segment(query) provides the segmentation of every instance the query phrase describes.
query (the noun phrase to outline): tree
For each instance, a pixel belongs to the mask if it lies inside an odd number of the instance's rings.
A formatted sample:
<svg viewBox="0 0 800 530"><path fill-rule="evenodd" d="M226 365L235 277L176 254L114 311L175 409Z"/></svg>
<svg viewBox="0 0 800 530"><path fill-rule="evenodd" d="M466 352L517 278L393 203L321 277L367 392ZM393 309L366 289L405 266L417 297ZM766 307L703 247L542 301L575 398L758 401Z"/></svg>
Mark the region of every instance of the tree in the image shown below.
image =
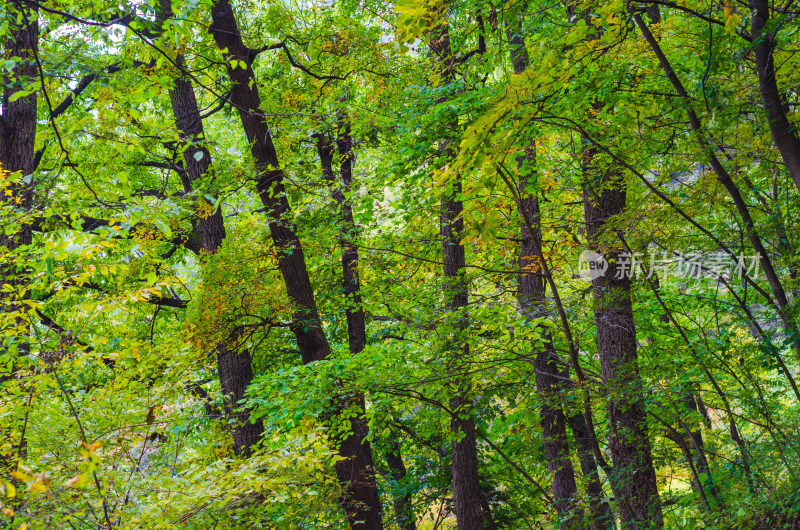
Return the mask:
<svg viewBox="0 0 800 530"><path fill-rule="evenodd" d="M19 0L0 9L3 85L0 133L0 528L651 528L794 528L799 520L798 457L797 211L800 204L792 153L796 110L798 12L793 4L670 2L547 4L533 0L351 1L294 3L281 0L123 3Z"/></svg>

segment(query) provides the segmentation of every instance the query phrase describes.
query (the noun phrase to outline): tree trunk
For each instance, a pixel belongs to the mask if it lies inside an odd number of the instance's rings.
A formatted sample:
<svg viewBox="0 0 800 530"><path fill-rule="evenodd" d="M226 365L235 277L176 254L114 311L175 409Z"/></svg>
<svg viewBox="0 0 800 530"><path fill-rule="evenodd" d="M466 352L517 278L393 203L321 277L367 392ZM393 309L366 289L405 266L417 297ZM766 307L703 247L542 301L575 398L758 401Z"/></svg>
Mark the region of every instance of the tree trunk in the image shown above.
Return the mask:
<svg viewBox="0 0 800 530"><path fill-rule="evenodd" d="M389 470L390 477L394 483L393 487L398 489L393 493L395 517L398 527L404 530L416 530L416 526L414 517L411 493L402 490L407 471L400 452L401 446L397 440L391 440L389 443L389 448L386 454L386 460Z"/></svg>
<svg viewBox="0 0 800 530"><path fill-rule="evenodd" d="M236 410L254 376L249 352L245 350L237 351L232 345L236 343L236 337L230 337L227 344L217 344L217 363L222 392L225 397L225 407L226 415L233 423L234 452L239 455L248 455L263 433L263 424L261 420L251 423L248 410ZM170 98L176 122L184 148L184 163L185 171L182 184L187 193L192 191L193 183L208 173L211 163L211 156L205 144L203 127L191 80L181 75L170 92ZM209 254L217 253L225 236L225 229L220 207L206 217L198 216L193 220L202 235L201 249ZM183 56L179 54L176 62L182 67L185 66ZM195 156L198 152L203 156ZM206 201L205 197L198 200Z"/></svg>
<svg viewBox="0 0 800 530"><path fill-rule="evenodd" d="M464 313L468 305L468 288L464 275L466 267L465 251L461 241L464 227L461 179L457 177L445 183L440 206L440 233L442 238L444 308L448 312L461 313L453 331L455 339L448 356L448 368L452 375L451 384L455 392L449 403L452 413L450 430L460 438L452 443L452 473L454 509L459 530L483 530L487 527L492 527L491 513L487 512L480 486L473 402L468 391L470 384L468 377L459 373L468 371L470 352L469 345L464 336L468 326L468 319ZM431 31L430 51L437 63L442 85L454 83L456 58L452 54L448 25L443 23ZM440 152L445 160L455 159L454 139L447 136L441 140ZM449 123L452 134L457 130L457 120Z"/></svg>
<svg viewBox="0 0 800 530"><path fill-rule="evenodd" d="M459 530L481 530L485 527L482 506L482 493L480 487L473 404L468 393L469 381L458 372L467 371L467 365L470 354L469 345L461 338L454 346L453 357L449 362L456 394L450 399L450 407L453 412L451 420L451 431L462 438L452 442L452 471L454 506ZM468 304L467 288L464 277L465 265L465 252L460 240L463 229L463 204L458 198L461 193L461 182L452 183L452 192L441 200L441 232L444 276L446 280L444 305L446 310L457 311L465 309ZM467 329L467 319L462 317L454 333L461 336Z"/></svg>
<svg viewBox="0 0 800 530"><path fill-rule="evenodd" d="M27 284L29 272L15 264L15 251L32 244L32 228L24 217L33 207L33 184L32 175L35 169L35 141L37 121L37 91L12 101L11 97L32 84L38 84L38 69L34 53L38 48L39 29L37 21L25 16L19 25L14 25L14 14L21 12L21 2L8 2L4 5L9 11L7 18L12 23L8 36L3 44L5 59L20 58L10 72L3 70L2 112L0 121L0 206L9 213L16 224L18 214L14 211L23 212L21 225L8 235L0 228L0 248L4 247L8 257L6 263L0 263L0 285L7 284L15 288L14 292L0 292L0 312L11 313L3 324L13 328L3 330L5 334L4 343L8 345L15 343L18 349L17 354L23 356L29 354L28 319L21 315L25 310L25 300L28 296ZM0 474L6 475L16 467L16 459L24 454L26 443L24 439L14 442L20 455L0 456ZM28 179L21 179L3 189L10 174L18 174ZM0 375L0 387L9 381L16 362L12 359L12 367L8 375ZM3 437L11 436L3 431Z"/></svg>
<svg viewBox="0 0 800 530"><path fill-rule="evenodd" d="M594 310L602 377L606 385L608 422L611 433L609 443L613 461L613 474L610 478L623 528L663 528L663 518L648 434L644 404L641 393L644 389L638 370L636 333L630 291L630 279L625 275L618 279L613 267L608 267L604 275L593 280ZM625 209L626 195L623 179L614 168L601 167L594 152L587 150L584 154L584 212L589 246L604 255L609 263L615 263L622 251L612 246L600 246L599 237L608 220Z"/></svg>
<svg viewBox="0 0 800 530"><path fill-rule="evenodd" d="M359 262L359 252L354 242L357 232L349 197L352 181L353 155L349 124L343 116L339 122L339 133L337 139L337 148L340 161L340 171L341 187L338 191L334 190L334 196L339 205L341 218L340 243L342 254L343 287L346 300L346 316L348 331L349 346L352 354L360 353L366 345L366 329L365 318L360 291Z"/></svg>
<svg viewBox="0 0 800 530"><path fill-rule="evenodd" d="M330 353L330 347L322 327L300 240L292 227L291 210L283 185L283 175L269 129L261 107L257 81L251 65L255 53L244 44L229 0L217 0L211 7L212 22L209 29L219 48L224 51L227 71L232 82L230 101L237 109L251 149L257 172L257 190L269 219L269 229L278 257L278 266L282 274L288 295L297 308L292 315L291 329L295 336L304 364L326 359ZM366 425L354 425L353 433L343 440L336 440L342 460L335 464L337 475L344 488L343 503L351 528L366 529L382 529L382 511L378 495L370 445L355 442L366 435ZM356 404L363 416L363 398L355 396ZM340 411L346 404L336 399L335 410ZM236 69L231 66L231 60L238 60Z"/></svg>
<svg viewBox="0 0 800 530"><path fill-rule="evenodd" d="M576 527L582 520L576 508L577 488L574 476L574 469L569 456L565 417L559 401L560 384L558 380L561 370L557 364L552 338L547 335L543 347L538 348L534 364L536 372L536 388L542 399L540 414L546 461L551 477L551 485L556 504L555 508L567 527ZM521 274L519 278L519 305L529 320L546 315L544 278L538 273L538 256L541 245L541 231L538 199L535 195L524 193L528 180L528 167L535 158L533 148L528 148L521 162L520 191L520 207L525 209L528 218L532 221L531 226L536 232L532 234L526 223L522 223L522 241L520 246L519 263Z"/></svg>
<svg viewBox="0 0 800 530"><path fill-rule="evenodd" d="M614 528L613 518L608 504L604 498L604 494L597 464L593 455L590 435L584 415L579 412L568 417L568 422L573 433L582 474L586 483L585 490L590 502L590 524L591 530L606 530Z"/></svg>
<svg viewBox="0 0 800 530"><path fill-rule="evenodd" d="M247 456L263 434L263 421L250 422L250 410L239 410L239 403L244 397L246 389L253 380L252 361L250 353L246 350L236 351L235 346L238 337L234 333L227 341L216 346L217 365L221 388L225 401L225 414L232 427L235 454ZM212 161L206 142L202 120L191 79L185 72L181 72L169 94L176 126L180 136L185 171L180 174L182 186L186 193L194 192L195 182L209 174ZM201 235L201 251L209 255L217 253L226 235L222 210L219 206L210 215L194 215L192 222ZM165 21L172 16L170 0L161 0L156 17L156 28L160 32ZM186 69L185 57L179 52L175 62L179 68ZM203 196L198 201L208 202Z"/></svg>
<svg viewBox="0 0 800 530"><path fill-rule="evenodd" d="M0 199L5 209L28 212L33 204L32 174L34 170L37 105L37 91L12 101L12 96L34 84L38 84L38 69L34 53L38 48L39 29L37 20L29 21L29 17L25 17L20 24L12 27L4 44L4 58L20 58L10 72L3 70L2 112L0 116L0 171L9 175L17 174L28 179L19 179L8 187ZM9 253L32 243L32 229L23 216L21 226L8 236L0 229L0 247L5 247ZM24 286L26 272L13 264L13 258L0 267L1 281L17 287ZM26 297L25 288L15 293L0 293L0 301L3 305L3 311L16 313L21 307L21 299ZM20 3L10 2L5 5L14 13L19 12ZM26 326L23 318L15 317L16 327L20 328ZM20 337L23 348L27 348L27 337ZM0 185L6 185L8 176L3 176L0 180Z"/></svg>
<svg viewBox="0 0 800 530"><path fill-rule="evenodd" d="M762 101L767 112L767 117L772 138L796 187L800 192L800 142L794 128L789 122L777 83L773 52L775 45L774 33L764 33L770 17L768 0L751 0L750 5L753 15L751 21L751 33L754 45L754 53Z"/></svg>
<svg viewBox="0 0 800 530"><path fill-rule="evenodd" d="M337 139L337 146L340 163L340 174L341 184L337 187L333 169L334 149L323 133L319 135L317 146L323 173L331 189L331 193L339 209L339 241L342 252L342 282L344 291L349 350L352 355L360 353L366 347L366 330L365 317L361 301L359 271L359 253L354 241L357 231L352 212L352 206L348 197L352 180L352 169L353 155L349 124L343 117L339 123L339 133ZM350 418L352 433L343 442L350 452L359 452L358 460L351 462L338 462L336 466L344 466L338 473L343 476L359 469L374 469L371 447L366 438L368 431L367 422L363 415L357 415ZM354 496L370 499L377 491L370 483L360 480L351 487L360 489ZM357 392L351 397L360 403L360 410L364 410L364 396ZM371 502L380 503L376 496ZM358 450L364 446L368 450Z"/></svg>
<svg viewBox="0 0 800 530"><path fill-rule="evenodd" d="M565 426L567 422L562 407L558 400L558 380L559 370L556 364L552 342L547 340L544 351L539 352L535 361L537 391L541 393L545 401L540 412L548 469L552 476L552 492L557 501L556 510L568 525L579 524L578 512L571 518L567 515L575 509L574 500L577 495L573 466L569 458L569 450ZM595 530L608 528L612 525L609 507L603 499L603 494L585 420L581 416L571 418L570 422L576 441L578 455L583 474L587 477L587 493L591 504L590 523ZM520 161L521 176L519 184L520 202L519 207L527 210L527 216L535 233L531 234L526 222L521 223L522 242L520 248L519 266L521 271L532 271L538 269L536 258L541 250L541 229L538 197L524 192L528 183L528 167L535 160L535 147L529 147ZM519 279L519 301L521 309L531 318L546 314L544 278L533 274L524 274ZM515 74L521 74L528 68L529 59L521 33L522 25L517 23L516 28L508 27L506 33L510 46L510 60Z"/></svg>

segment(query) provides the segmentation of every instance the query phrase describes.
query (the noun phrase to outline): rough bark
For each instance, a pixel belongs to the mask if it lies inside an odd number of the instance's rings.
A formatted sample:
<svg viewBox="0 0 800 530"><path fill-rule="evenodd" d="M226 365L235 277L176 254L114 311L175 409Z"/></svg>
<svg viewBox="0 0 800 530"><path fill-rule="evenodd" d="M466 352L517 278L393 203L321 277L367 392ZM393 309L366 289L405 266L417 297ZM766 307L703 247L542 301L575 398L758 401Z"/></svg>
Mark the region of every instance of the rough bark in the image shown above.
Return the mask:
<svg viewBox="0 0 800 530"><path fill-rule="evenodd" d="M249 350L235 348L238 338L235 334L216 346L217 367L222 391L225 398L225 415L231 426L235 455L248 456L263 434L263 421L250 422L250 410L240 408L239 403L244 397L247 388L253 379L252 360ZM170 101L183 152L184 171L178 173L185 193L196 191L197 182L211 174L212 158L206 144L204 129L191 78L185 73L186 65L183 54L178 53L175 63L181 71L169 93ZM206 255L215 254L221 246L226 235L222 210L220 206L207 214L196 214L192 220L193 228L201 233L200 252L201 262ZM161 0L156 21L157 32L161 31L164 23L172 14L170 0ZM208 202L202 195L198 200L198 205ZM210 204L205 204L204 210L209 209Z"/></svg>
<svg viewBox="0 0 800 530"><path fill-rule="evenodd" d="M800 192L800 142L794 128L788 119L785 106L778 87L773 53L776 44L774 33L767 33L765 29L770 18L769 5L768 0L751 0L750 5L753 15L751 21L751 33L754 45L754 54L761 96L766 111L771 135L775 144L796 187Z"/></svg>
<svg viewBox="0 0 800 530"><path fill-rule="evenodd" d="M257 174L257 191L267 214L271 238L278 254L278 266L282 274L287 293L296 308L292 316L291 329L295 336L304 363L324 360L330 353L330 347L323 330L300 241L292 226L291 209L284 189L283 174L269 128L261 107L258 86L251 64L254 54L243 42L231 5L227 0L219 0L211 6L212 23L208 29L220 49L224 51L228 74L232 83L229 99L238 112L254 158ZM344 491L342 500L351 528L382 529L381 508L374 471L370 445L358 443L366 434L366 425L355 425L352 435L336 441L342 460L336 464L337 476L343 486ZM362 417L364 408L363 397L351 397L360 413L355 417ZM335 409L340 410L347 404L337 399ZM238 61L236 69L230 65L233 59Z"/></svg>
<svg viewBox="0 0 800 530"><path fill-rule="evenodd" d="M455 347L450 364L454 377L455 396L450 399L450 407L454 414L451 420L451 431L462 438L452 442L452 471L454 506L459 530L485 529L482 505L482 494L480 487L473 404L468 392L469 382L457 372L463 371L470 354L468 343L462 340ZM464 248L460 241L463 230L463 203L458 198L461 193L461 182L452 183L452 192L441 200L441 223L443 274L446 280L444 305L446 310L461 311L468 306L468 295L464 275L466 265ZM458 325L457 334L463 333L467 327L466 319L462 318Z"/></svg>
<svg viewBox="0 0 800 530"><path fill-rule="evenodd" d="M556 509L567 525L577 524L579 513L569 514L575 509L574 500L577 495L573 466L569 458L569 449L565 427L567 423L563 410L558 400L558 381L559 369L556 364L552 341L547 341L544 349L538 353L535 361L537 390L543 397L545 401L540 411L548 469L552 476L551 486L554 497L557 501ZM585 420L580 415L570 419L569 423L576 439L577 451L582 471L587 480L586 486L590 504L590 523L593 529L602 529L610 527L612 522L609 506L603 499L603 494ZM535 152L532 146L520 160L521 179L519 183L520 197L518 208L526 210L527 216L521 211L520 216L531 221L530 229L525 221L521 225L522 242L520 246L519 265L521 271L533 272L538 269L536 257L541 253L541 229L538 197L525 192L528 182L528 167L534 160ZM546 314L544 277L533 274L523 274L519 280L519 304L524 313L532 318ZM508 26L506 33L510 48L510 57L514 73L521 74L528 68L529 59L521 31L521 22L514 27Z"/></svg>
<svg viewBox="0 0 800 530"><path fill-rule="evenodd" d="M559 378L561 370L556 361L554 346L550 337L546 337L545 345L537 347L535 362L536 378L536 389L542 399L540 418L547 466L551 476L551 486L556 503L555 508L567 527L576 527L581 519L575 505L577 490L572 462L569 457L565 415L559 401ZM527 166L534 160L533 148L529 148L522 162L519 186L520 192L520 207L525 209L535 232L531 233L526 223L521 224L522 240L520 245L519 266L522 273L519 277L519 306L530 320L546 315L544 278L538 273L538 250L541 246L541 230L538 198L534 194L524 193L528 181Z"/></svg>
<svg viewBox="0 0 800 530"><path fill-rule="evenodd" d="M219 344L217 348L217 366L222 392L225 397L225 412L228 419L232 424L232 433L234 444L234 451L239 455L248 456L263 434L263 425L261 421L251 422L249 409L239 409L239 403L244 397L245 391L253 379L252 362L251 356L248 350L231 348L228 344ZM235 343L235 340L231 339L231 343Z"/></svg>
<svg viewBox="0 0 800 530"><path fill-rule="evenodd" d="M643 384L638 371L637 345L630 290L630 279L625 275L618 275L610 266L604 275L593 280L594 310L597 333L597 344L603 380L606 386L608 423L610 432L609 444L613 462L613 473L610 479L623 529L663 528L663 516L652 459L642 392ZM605 256L609 263L614 263L622 252L616 245L601 245L599 237L609 219L625 210L626 194L623 179L614 168L601 167L591 149L584 152L584 212L587 237L590 247Z"/></svg>
<svg viewBox="0 0 800 530"><path fill-rule="evenodd" d="M36 132L37 91L11 102L12 95L38 82L38 70L34 53L38 48L39 31L38 22L28 16L18 25L14 25L14 17L9 16L12 26L3 44L4 58L16 57L21 58L10 72L3 70L2 113L0 117L0 172L31 177L35 169L35 153L34 148ZM12 336L18 347L18 355L25 355L30 351L27 333L27 320L19 315L23 309L24 300L28 297L28 271L13 262L15 251L32 243L32 229L26 217L33 205L33 180L29 177L26 181L18 180L2 191L12 193L8 196L3 194L0 205L17 225L17 218L21 221L17 229L9 235L0 228L0 248L4 247L10 259L0 264L0 283L15 286L15 293L0 293L0 311L15 314L4 323L14 329L2 329L7 342ZM14 442L19 454L0 456L0 473L8 473L16 464L16 459L25 454L25 439ZM5 7L13 14L22 8L20 2L7 2ZM10 375L0 375L0 387L10 379ZM6 184L4 176L0 176L0 185ZM0 433L5 437L9 433Z"/></svg>
<svg viewBox="0 0 800 530"><path fill-rule="evenodd" d="M187 75L180 75L170 93L170 99L176 126L180 134L181 141L184 147L184 172L180 173L183 187L186 193L193 192L194 182L206 176L209 171L212 161L210 153L205 142L205 136L199 110L191 80ZM210 254L215 253L221 245L226 235L221 208L216 208L209 216L196 216L193 220L202 235L202 250ZM180 53L175 61L181 68L185 67L184 56ZM205 198L198 199L207 202Z"/></svg>
<svg viewBox="0 0 800 530"><path fill-rule="evenodd" d="M451 383L454 389L454 394L449 403L452 411L451 430L460 438L452 443L452 476L454 509L459 530L482 530L491 524L491 514L485 514L482 505L483 496L480 487L475 427L474 407L468 392L469 382L460 372L465 371L470 355L469 345L463 336L468 326L468 320L463 314L468 305L468 287L464 277L466 266L465 250L461 242L463 230L463 204L460 197L462 190L460 178L455 178L446 183L440 206L440 233L442 241L443 275L445 280L444 291L444 307L447 312L462 313L454 331L457 338L452 346L448 360L449 369L453 375ZM438 63L443 86L454 82L455 57L452 52L448 27L445 23L432 31L430 46L432 54ZM452 160L455 156L452 138L443 138L440 151L445 159ZM450 128L455 130L457 123L453 122Z"/></svg>
<svg viewBox="0 0 800 530"><path fill-rule="evenodd" d="M278 266L282 274L289 298L295 303L296 309L293 315L291 330L295 335L304 363L326 359L331 351L319 317L301 243L292 226L290 205L284 189L283 176L270 130L262 110L255 75L250 65L252 52L243 42L230 3L226 0L212 4L212 22L209 29L219 48L226 51L225 56L228 74L232 83L229 99L238 112L256 165L257 191L269 219L268 226L278 257ZM238 62L234 69L230 63L233 59Z"/></svg>
<svg viewBox="0 0 800 530"><path fill-rule="evenodd" d="M29 177L26 182L20 179L8 187L9 196L3 195L3 208L22 221L20 228L7 236L4 230L0 232L0 247L4 247L12 254L16 249L32 244L32 228L24 218L33 205L33 187L31 177L34 171L37 101L37 91L12 101L15 94L38 82L38 69L34 53L38 48L39 27L37 21L30 21L26 19L21 24L12 27L4 43L4 58L19 57L20 59L10 72L3 72L2 112L0 119L0 169L5 173ZM25 272L10 263L5 263L0 270L4 282L17 286L23 284ZM0 298L5 310L14 311L19 301L14 301L15 295L3 293ZM18 11L19 5L16 1L7 4L13 14Z"/></svg>

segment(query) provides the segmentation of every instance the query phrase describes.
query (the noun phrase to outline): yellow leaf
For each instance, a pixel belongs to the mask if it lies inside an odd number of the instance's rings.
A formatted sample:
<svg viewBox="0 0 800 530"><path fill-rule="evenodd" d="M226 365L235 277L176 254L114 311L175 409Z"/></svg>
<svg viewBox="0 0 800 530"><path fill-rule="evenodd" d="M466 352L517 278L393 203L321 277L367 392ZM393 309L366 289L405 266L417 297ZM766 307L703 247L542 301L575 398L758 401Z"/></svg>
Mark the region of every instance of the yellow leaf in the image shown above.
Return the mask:
<svg viewBox="0 0 800 530"><path fill-rule="evenodd" d="M15 513L13 509L9 508L4 508L3 511L3 515L7 517L13 517Z"/></svg>
<svg viewBox="0 0 800 530"><path fill-rule="evenodd" d="M47 487L43 484L39 482L32 482L29 486L29 491L36 492L43 492L47 490Z"/></svg>
<svg viewBox="0 0 800 530"><path fill-rule="evenodd" d="M8 498L12 498L16 496L16 489L14 485L8 482L4 481L2 481L2 485L6 495Z"/></svg>

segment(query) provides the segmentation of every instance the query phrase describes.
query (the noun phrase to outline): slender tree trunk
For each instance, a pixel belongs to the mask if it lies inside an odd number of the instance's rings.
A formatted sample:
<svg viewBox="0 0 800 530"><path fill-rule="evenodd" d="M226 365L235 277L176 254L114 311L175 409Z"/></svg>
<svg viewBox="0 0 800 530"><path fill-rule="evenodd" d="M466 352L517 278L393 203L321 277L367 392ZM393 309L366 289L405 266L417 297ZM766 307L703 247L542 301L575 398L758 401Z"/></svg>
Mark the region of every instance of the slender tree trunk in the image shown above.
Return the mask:
<svg viewBox="0 0 800 530"><path fill-rule="evenodd" d="M567 527L576 527L582 519L576 505L577 491L573 466L569 456L565 417L559 401L560 386L558 377L562 371L557 364L552 337L546 336L544 347L538 348L535 361L536 379L536 388L542 399L540 414L546 461L551 477L551 485L556 504L555 508ZM546 315L544 278L538 273L538 256L541 245L541 230L538 198L532 194L524 192L528 183L528 171L535 158L534 147L528 147L520 165L520 207L524 208L535 232L531 233L526 223L522 223L522 241L520 246L519 263L521 274L519 278L519 305L530 320Z"/></svg>
<svg viewBox="0 0 800 530"><path fill-rule="evenodd" d="M358 230L354 220L349 195L352 182L353 155L349 123L345 116L340 116L336 146L340 163L340 185L336 184L333 166L334 148L323 133L318 136L317 147L321 162L323 175L330 185L331 193L339 208L340 220L340 244L342 252L342 275L345 298L349 348L352 355L361 352L366 345L366 330L365 317L361 301L359 273L358 269L359 257L358 249L354 241L358 234ZM405 530L412 530L416 528L412 507L411 493L393 493L395 515L398 525ZM393 440L389 444L386 460L390 471L390 479L400 485L406 474L406 469L402 459L400 442ZM357 418L352 421L363 422L363 419ZM363 438L357 442L367 443Z"/></svg>
<svg viewBox="0 0 800 530"><path fill-rule="evenodd" d="M751 21L751 33L754 45L754 53L762 101L767 114L770 132L774 142L796 187L800 192L800 142L794 128L788 120L785 107L777 83L773 52L776 45L774 33L767 33L765 29L770 18L769 5L768 0L751 0L750 7L753 13Z"/></svg>
<svg viewBox="0 0 800 530"><path fill-rule="evenodd" d="M395 517L398 527L404 530L416 530L416 526L414 517L411 493L401 490L394 493L394 505ZM389 443L389 448L386 454L386 459L391 479L394 483L394 488L402 488L407 472L400 452L401 446L397 440L391 440Z"/></svg>
<svg viewBox="0 0 800 530"><path fill-rule="evenodd" d="M263 434L263 424L261 419L251 423L249 410L239 408L239 403L244 397L245 391L254 378L250 351L235 348L238 337L235 332L226 342L216 345L217 367L222 392L225 397L225 413L232 426L234 453L247 456ZM202 120L191 79L185 72L181 72L169 94L173 114L183 150L184 170L180 175L184 193L195 191L195 182L210 175L212 159L207 147ZM201 262L205 256L215 254L221 246L226 234L221 206L215 209L203 196L197 200L206 203L204 210L212 210L209 215L196 215L192 220L194 227L201 233ZM170 0L161 0L156 22L157 31L161 31L166 20L172 16ZM176 65L181 69L186 70L185 57L179 53L176 58ZM200 266L205 269L205 262Z"/></svg>
<svg viewBox="0 0 800 530"><path fill-rule="evenodd" d="M468 390L470 385L468 377L459 373L468 371L470 352L469 345L464 336L468 326L468 320L464 313L468 305L468 288L464 275L466 267L465 251L461 239L464 227L463 220L462 185L459 177L444 184L445 190L441 199L440 212L440 232L442 240L443 275L445 279L444 292L444 307L447 312L460 313L454 332L456 339L452 345L448 362L452 377L454 394L449 403L453 414L451 418L451 430L460 438L452 443L452 472L454 508L459 530L481 530L493 526L490 513L484 513L486 508L480 486L475 426L474 406ZM430 49L439 66L443 86L455 81L455 58L452 53L448 25L444 23L432 31ZM445 159L451 160L456 157L452 138L443 138L440 151ZM451 127L455 133L458 123L452 122Z"/></svg>
<svg viewBox="0 0 800 530"><path fill-rule="evenodd" d="M719 507L722 500L719 490L714 482L713 477L706 453L702 433L699 426L693 426L682 420L680 424L686 447L691 450L694 464L701 474L705 474L706 478L699 486L708 491ZM694 392L686 392L680 399L679 403L683 404L687 410L696 413L698 412L697 403Z"/></svg>
<svg viewBox="0 0 800 530"><path fill-rule="evenodd" d="M237 336L233 335L216 347L218 373L222 392L225 397L225 414L233 424L234 453L241 455L249 455L253 446L260 440L263 433L263 424L260 420L251 423L249 410L239 410L239 402L243 399L247 386L253 381L252 360L248 350L236 348ZM208 174L212 162L210 154L206 146L202 122L193 87L189 78L183 74L175 83L174 89L170 91L170 98L176 122L184 148L184 165L185 171L182 175L184 192L192 192L194 182ZM208 217L198 216L193 220L202 235L201 250L209 255L216 253L222 244L226 234L221 210L218 206ZM179 54L176 61L181 67L185 66L183 56ZM199 201L207 202L205 198L200 198Z"/></svg>
<svg viewBox="0 0 800 530"><path fill-rule="evenodd" d="M9 257L0 264L0 284L8 284L15 288L14 292L0 292L0 312L7 314L0 316L0 328L6 345L15 343L18 355L23 356L29 353L28 320L21 315L25 309L24 302L28 295L28 270L15 263L16 252L32 243L32 228L24 218L33 206L33 184L32 175L35 169L35 141L37 121L37 91L12 101L13 95L38 83L38 69L34 53L38 48L39 31L38 22L29 15L15 26L13 14L20 13L23 8L21 2L12 1L5 4L11 26L3 45L4 59L19 59L10 71L3 70L2 109L0 120L0 205L5 211L3 217L21 225L9 235L0 228L0 253ZM19 455L0 456L0 473L5 475L16 466L16 459L25 453L25 439L15 441ZM8 185L7 177L15 173L24 178ZM11 377L10 373L0 376L0 389Z"/></svg>
<svg viewBox="0 0 800 530"><path fill-rule="evenodd" d="M585 489L587 495L590 500L590 520L591 530L607 530L614 527L613 518L609 505L604 499L604 494L597 464L593 455L590 433L584 415L579 412L566 418L572 430L582 474L586 482Z"/></svg>
<svg viewBox="0 0 800 530"><path fill-rule="evenodd" d="M608 267L605 274L593 280L595 322L597 330L597 343L603 380L606 385L608 422L610 431L609 443L613 461L613 474L610 478L620 518L625 529L663 528L663 518L648 434L642 393L644 389L638 368L636 333L630 291L630 279L625 275L617 275L612 266ZM619 248L601 245L599 237L608 220L625 209L626 197L624 182L616 168L602 167L592 151L588 149L584 154L584 213L589 246L603 255L611 264L622 254Z"/></svg>
<svg viewBox="0 0 800 530"><path fill-rule="evenodd" d="M469 384L465 376L457 374L466 369L470 353L468 344L462 339L460 344L456 344L450 369L454 372L455 395L450 399L450 406L453 413L451 421L451 431L462 438L452 442L452 470L454 505L459 530L475 530L484 528L484 523L481 503L482 495L480 487L473 404L468 393ZM467 290L464 279L465 259L464 248L460 241L463 230L462 203L457 198L461 192L461 186L459 182L453 184L452 192L449 196L442 199L441 227L444 277L447 281L445 288L445 309L453 311L463 310L468 305ZM458 325L457 334L462 334L466 329L466 323L463 319Z"/></svg>
<svg viewBox="0 0 800 530"><path fill-rule="evenodd" d="M324 177L328 181L332 195L339 209L339 241L342 254L342 282L344 291L349 350L352 355L360 353L366 347L366 326L360 291L359 262L359 253L354 240L357 235L357 229L353 216L349 195L352 178L353 154L349 123L341 116L338 126L337 149L340 162L340 184L337 185L333 167L334 148L323 133L318 136L317 147ZM350 417L352 433L344 440L344 444L356 448L366 445L371 456L371 447L366 438L368 431L366 420L363 415ZM357 392L351 397L359 402L364 410L364 396ZM371 458L360 463L373 470L375 464ZM371 492L363 491L359 495L368 496ZM341 462L336 465L349 466L348 462ZM349 473L350 469L344 469L339 473ZM362 489L370 485L358 484Z"/></svg>
<svg viewBox="0 0 800 530"><path fill-rule="evenodd" d="M551 461L548 455L548 469L553 475L552 489L555 499L570 499L577 494L570 483L574 483L574 472L568 458L568 450L565 423L570 425L575 439L582 472L586 478L586 491L590 501L590 524L594 530L614 527L608 503L604 501L604 497L597 467L593 454L587 424L582 415L573 416L566 421L562 407L556 401L551 407L555 407L553 411L548 410L546 405L541 411L543 431L545 436L546 452L559 455ZM535 153L531 147L520 165L522 172L519 184L520 196L520 207L527 210L527 218L532 221L531 228L539 233L531 234L526 222L522 222L522 239L519 262L521 270L536 269L535 258L532 262L529 258L538 256L541 250L541 229L538 198L525 192L528 182L527 172L523 165L533 163ZM520 278L520 305L527 315L537 312L543 314L545 299L544 278L528 274ZM546 351L537 356L537 387L546 397L556 391L558 370L554 360L552 343L548 341ZM510 46L511 63L515 74L524 73L530 62L521 32L522 26L519 22L515 31L507 28L507 36ZM565 508L573 508L562 501L557 507L561 516L565 516ZM569 461L569 470L561 463ZM546 450L549 438L551 447L550 451ZM563 440L563 449L558 445ZM553 470L561 470L559 475Z"/></svg>
<svg viewBox="0 0 800 530"><path fill-rule="evenodd" d="M218 0L211 7L212 22L209 29L219 48L224 51L228 75L232 82L230 101L237 109L252 152L258 177L257 190L269 218L269 229L278 257L278 266L282 274L288 295L297 308L293 314L291 329L295 336L304 364L326 359L330 353L330 347L322 327L301 243L292 225L291 210L284 188L283 175L268 125L261 107L257 81L251 66L255 53L244 44L230 3L226 0ZM371 448L356 441L366 435L366 425L354 429L353 435L337 440L339 453L343 458L336 466L337 475L344 488L343 503L351 528L366 529L382 529L382 513L372 461ZM360 412L357 416L363 415L363 398L357 396L352 398ZM346 404L336 399L335 410L341 410ZM235 69L230 63L237 60Z"/></svg>

